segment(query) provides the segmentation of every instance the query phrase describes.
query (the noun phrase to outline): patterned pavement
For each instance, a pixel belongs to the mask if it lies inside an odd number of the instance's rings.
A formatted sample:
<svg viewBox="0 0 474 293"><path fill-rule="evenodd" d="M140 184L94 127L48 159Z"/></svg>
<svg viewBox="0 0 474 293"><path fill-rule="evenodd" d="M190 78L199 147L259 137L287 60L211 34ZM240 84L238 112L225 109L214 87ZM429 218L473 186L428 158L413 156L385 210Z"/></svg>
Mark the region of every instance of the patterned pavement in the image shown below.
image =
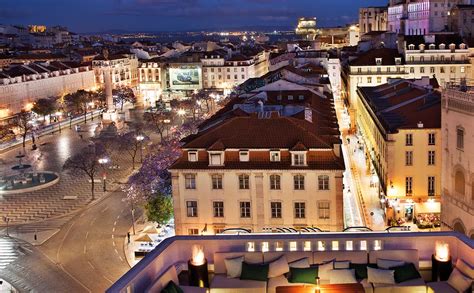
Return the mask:
<svg viewBox="0 0 474 293"><path fill-rule="evenodd" d="M27 224L66 215L88 205L91 201L90 184L85 176L73 176L61 170L63 165L67 158L81 150L88 142L88 138L93 135L93 131L97 125L97 121L82 126L82 140L76 131L67 129L60 134L49 135L39 139L38 150L33 151L29 145L26 149L27 153L24 162L32 165L34 170L54 171L60 174L60 179L58 183L50 187L27 193L7 195L0 195L0 214L2 218L6 215L10 220L9 225ZM119 186L115 182L127 177L130 172L130 160L126 155L119 158L113 158L113 163L123 167L118 170L107 170L107 189L111 190ZM20 147L0 155L0 167L2 176L12 174L11 166L18 164L15 157L22 148ZM102 188L102 182L97 182L95 186L95 196L97 200L104 195ZM0 226L5 226L5 222L0 218ZM76 199L63 199L71 196Z"/></svg>

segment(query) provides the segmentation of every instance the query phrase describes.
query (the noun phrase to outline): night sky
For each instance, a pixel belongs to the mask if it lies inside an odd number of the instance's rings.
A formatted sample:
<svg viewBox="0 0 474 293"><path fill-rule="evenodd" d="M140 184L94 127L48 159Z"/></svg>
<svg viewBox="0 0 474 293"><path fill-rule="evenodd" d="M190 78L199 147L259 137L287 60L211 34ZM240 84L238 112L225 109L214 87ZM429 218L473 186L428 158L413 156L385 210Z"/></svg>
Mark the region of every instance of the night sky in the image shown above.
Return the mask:
<svg viewBox="0 0 474 293"><path fill-rule="evenodd" d="M269 27L294 27L299 16L316 16L318 20L318 26L337 26L356 21L358 16L358 8L371 5L382 6L387 4L388 0L0 0L0 24L27 24L62 25L67 26L70 30L81 33L88 32L99 32L111 30L138 31L178 31L208 29L228 29L250 26Z"/></svg>

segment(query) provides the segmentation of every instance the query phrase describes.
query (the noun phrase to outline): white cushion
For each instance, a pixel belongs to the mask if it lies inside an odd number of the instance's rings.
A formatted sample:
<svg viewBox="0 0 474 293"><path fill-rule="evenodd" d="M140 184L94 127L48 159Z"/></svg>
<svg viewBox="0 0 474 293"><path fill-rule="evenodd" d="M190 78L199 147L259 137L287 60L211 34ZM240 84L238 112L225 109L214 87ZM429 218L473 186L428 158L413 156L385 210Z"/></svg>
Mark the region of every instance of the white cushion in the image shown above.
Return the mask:
<svg viewBox="0 0 474 293"><path fill-rule="evenodd" d="M390 270L378 269L367 267L368 277L368 281L372 283L393 284L395 284L394 274L395 270Z"/></svg>
<svg viewBox="0 0 474 293"><path fill-rule="evenodd" d="M242 269L242 265L244 258L244 256L234 258L224 259L227 275L228 278L239 278L241 274Z"/></svg>
<svg viewBox="0 0 474 293"><path fill-rule="evenodd" d="M350 267L350 261L334 261L334 269L349 269Z"/></svg>
<svg viewBox="0 0 474 293"><path fill-rule="evenodd" d="M455 266L460 272L472 279L474 279L474 268L464 261L462 259L458 258Z"/></svg>
<svg viewBox="0 0 474 293"><path fill-rule="evenodd" d="M289 272L289 266L287 260L285 255L282 256L276 260L270 263L269 264L268 278L272 278L283 275Z"/></svg>
<svg viewBox="0 0 474 293"><path fill-rule="evenodd" d="M471 287L473 281L474 280L464 275L456 268L454 268L447 282L451 286L460 292L464 292L465 291L469 288Z"/></svg>
<svg viewBox="0 0 474 293"><path fill-rule="evenodd" d="M320 264L318 267L318 277L322 280L330 280L330 276L333 271L334 266L333 261L331 261L329 262L324 264Z"/></svg>
<svg viewBox="0 0 474 293"><path fill-rule="evenodd" d="M294 268L309 268L310 266L309 259L307 257L297 260L288 263L289 267Z"/></svg>
<svg viewBox="0 0 474 293"><path fill-rule="evenodd" d="M339 269L337 270L333 270L330 275L330 284L346 284L357 283L357 281L355 277L355 270L353 269Z"/></svg>
<svg viewBox="0 0 474 293"><path fill-rule="evenodd" d="M377 265L378 267L383 269L387 269L404 265L406 263L403 261L395 260L381 259L377 259Z"/></svg>

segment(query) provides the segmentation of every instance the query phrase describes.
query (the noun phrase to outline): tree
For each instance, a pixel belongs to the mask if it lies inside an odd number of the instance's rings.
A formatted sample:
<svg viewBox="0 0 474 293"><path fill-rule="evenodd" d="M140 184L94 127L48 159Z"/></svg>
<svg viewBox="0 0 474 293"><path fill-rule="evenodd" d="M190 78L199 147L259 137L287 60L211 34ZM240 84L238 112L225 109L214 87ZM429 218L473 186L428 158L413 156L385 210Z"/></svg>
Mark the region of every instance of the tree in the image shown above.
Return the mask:
<svg viewBox="0 0 474 293"><path fill-rule="evenodd" d="M91 183L91 192L92 200L96 199L94 195L95 184L94 180L96 175L100 170L101 166L98 160L106 156L106 153L102 145L98 144L91 144L84 148L77 154L72 157L68 158L63 167L64 170L69 171L75 175L86 175L90 179Z"/></svg>
<svg viewBox="0 0 474 293"><path fill-rule="evenodd" d="M11 124L8 124L4 125L0 125L0 142L4 142L9 141L15 138L15 134L12 129L13 125Z"/></svg>
<svg viewBox="0 0 474 293"><path fill-rule="evenodd" d="M113 90L114 102L116 104L120 104L120 110L123 111L123 107L126 102L132 103L132 104L136 102L136 98L135 95L133 91L130 87L121 86Z"/></svg>
<svg viewBox="0 0 474 293"><path fill-rule="evenodd" d="M170 196L166 196L161 194L157 194L150 199L145 205L146 215L149 220L156 222L160 225L166 224L171 218L173 214L173 209L172 200Z"/></svg>
<svg viewBox="0 0 474 293"><path fill-rule="evenodd" d="M57 107L56 102L56 98L54 97L51 97L47 98L43 98L36 100L34 104L33 105L32 110L33 112L46 118L47 115L51 115L52 114L56 111Z"/></svg>
<svg viewBox="0 0 474 293"><path fill-rule="evenodd" d="M119 140L120 148L126 150L127 152L130 156L132 160L132 169L135 169L135 163L137 154L138 155L139 151L142 152L143 143L147 140L146 136L140 133L135 131L130 131L132 132L129 132L119 136Z"/></svg>
<svg viewBox="0 0 474 293"><path fill-rule="evenodd" d="M14 121L14 126L16 126L19 130L22 137L22 141L23 147L24 149L26 145L26 138L29 133L33 130L34 126L31 121L33 119L33 115L31 111L21 110L17 115ZM32 138L33 142L34 145L35 140L33 134Z"/></svg>
<svg viewBox="0 0 474 293"><path fill-rule="evenodd" d="M160 139L163 140L164 138L164 133L169 127L170 123L174 117L174 115L172 111L167 110L162 102L157 102L157 107L149 110L144 113L144 120L147 125L154 131L155 131L160 135Z"/></svg>
<svg viewBox="0 0 474 293"><path fill-rule="evenodd" d="M89 104L92 100L92 96L90 92L83 90L79 90L76 92L71 94L67 94L64 98L65 102L67 106L71 112L79 113L83 113L84 115L84 121L87 122L87 110L88 102Z"/></svg>

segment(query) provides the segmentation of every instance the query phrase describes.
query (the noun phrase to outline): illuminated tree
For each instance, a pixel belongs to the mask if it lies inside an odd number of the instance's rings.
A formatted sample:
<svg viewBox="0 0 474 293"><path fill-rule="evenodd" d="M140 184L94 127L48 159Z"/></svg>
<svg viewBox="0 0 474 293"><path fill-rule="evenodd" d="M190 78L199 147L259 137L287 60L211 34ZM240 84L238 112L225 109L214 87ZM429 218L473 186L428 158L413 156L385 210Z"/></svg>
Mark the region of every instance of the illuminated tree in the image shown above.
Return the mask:
<svg viewBox="0 0 474 293"><path fill-rule="evenodd" d="M21 110L16 116L13 125L18 128L22 137L22 144L24 149L26 145L26 138L29 133L34 129L34 125L32 123L33 116L32 112L24 110ZM32 136L33 144L35 143L35 139L33 134Z"/></svg>
<svg viewBox="0 0 474 293"><path fill-rule="evenodd" d="M132 104L136 102L136 98L134 93L132 89L129 87L122 86L113 90L114 102L116 104L120 104L120 108L122 112L123 111L123 107L126 102L132 103Z"/></svg>
<svg viewBox="0 0 474 293"><path fill-rule="evenodd" d="M36 100L34 104L33 105L32 110L33 112L46 118L47 115L50 115L54 113L57 109L56 98L54 97L51 97L47 98L43 98Z"/></svg>

